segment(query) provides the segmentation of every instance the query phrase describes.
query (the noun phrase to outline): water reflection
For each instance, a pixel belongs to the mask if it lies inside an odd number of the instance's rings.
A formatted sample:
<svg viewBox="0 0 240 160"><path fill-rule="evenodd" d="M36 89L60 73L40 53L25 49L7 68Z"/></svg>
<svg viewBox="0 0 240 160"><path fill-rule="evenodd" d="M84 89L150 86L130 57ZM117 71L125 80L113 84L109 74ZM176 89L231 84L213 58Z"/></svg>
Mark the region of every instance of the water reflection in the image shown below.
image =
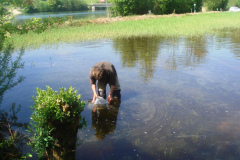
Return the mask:
<svg viewBox="0 0 240 160"><path fill-rule="evenodd" d="M12 129L12 127L20 127L22 128L27 126L27 124L19 123L18 120L17 114L20 110L21 106L16 107L16 103L12 103L12 105L8 107L10 108L9 112L2 109L0 109L0 136L1 152L0 154L1 158L6 159L13 159L20 158L23 154L21 150L22 145L27 141L27 138L23 135L15 130ZM21 76L17 78L16 79L17 72L18 70L23 68L24 64L21 61L22 56L24 52L22 49L15 60L12 56L13 52L13 48L11 44L8 44L6 48L2 51L0 53L0 106L1 108L3 97L4 97L4 93L23 81L25 77Z"/></svg>
<svg viewBox="0 0 240 160"><path fill-rule="evenodd" d="M122 38L113 40L113 47L121 56L121 61L123 66L128 68L139 67L139 71L142 78L146 81L150 80L153 76L156 65L157 57L159 53L159 44L161 43L162 39L163 38L147 37L133 37L129 38Z"/></svg>
<svg viewBox="0 0 240 160"><path fill-rule="evenodd" d="M24 79L24 77L22 76L18 77L17 81L15 78L17 73L18 68L19 69L22 69L24 65L25 64L21 62L22 55L23 57L24 50L21 50L18 57L17 57L15 61L12 61L12 57L13 49L12 45L8 45L0 55L0 105L2 102L3 96L6 91L12 88L23 81Z"/></svg>
<svg viewBox="0 0 240 160"><path fill-rule="evenodd" d="M208 44L207 37L203 37L205 36L201 37L197 37L185 38L184 43L185 41L185 48L186 46L185 54L183 60L185 65L188 66L196 66L196 64L205 63L206 61L206 57L208 52L207 49Z"/></svg>
<svg viewBox="0 0 240 160"><path fill-rule="evenodd" d="M100 10L93 12L90 10L86 10L88 11L74 11L56 12L50 12L32 13L25 13L17 15L16 15L14 20L13 21L14 23L19 24L20 24L31 18L42 18L42 19L50 17L65 17L65 18L69 17L73 15L74 17L74 19L93 19L103 17L107 17L107 13L106 10Z"/></svg>
<svg viewBox="0 0 240 160"><path fill-rule="evenodd" d="M230 47L235 55L236 55L236 57L240 58L240 39L239 35L240 33L240 29L226 29L224 30L225 32L223 33L228 32L232 33L230 34L225 34L219 37L224 38L222 41L222 46L226 46L226 40L229 40L230 42Z"/></svg>
<svg viewBox="0 0 240 160"><path fill-rule="evenodd" d="M117 120L120 104L116 105L95 105L92 111L92 129L96 131L95 136L98 140L100 140L104 139L106 135L111 134L113 133L116 128Z"/></svg>
<svg viewBox="0 0 240 160"><path fill-rule="evenodd" d="M162 64L165 69L172 70L177 70L181 66L193 67L202 63L205 63L206 59L207 51L207 37L203 37L179 38L168 39L160 37L132 37L130 38L125 38L115 39L113 42L113 47L116 51L116 53L120 54L121 58L122 66L130 68L138 68L138 72L145 82L151 80L153 77L155 70L158 66L158 59L160 59ZM165 42L168 41L168 43Z"/></svg>

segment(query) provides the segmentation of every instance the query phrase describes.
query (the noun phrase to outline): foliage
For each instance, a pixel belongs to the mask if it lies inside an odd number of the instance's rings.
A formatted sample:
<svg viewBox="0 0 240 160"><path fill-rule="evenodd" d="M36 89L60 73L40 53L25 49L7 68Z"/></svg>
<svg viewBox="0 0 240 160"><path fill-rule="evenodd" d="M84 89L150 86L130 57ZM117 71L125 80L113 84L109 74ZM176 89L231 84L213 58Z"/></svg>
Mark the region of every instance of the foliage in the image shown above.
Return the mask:
<svg viewBox="0 0 240 160"><path fill-rule="evenodd" d="M119 15L123 16L139 14L143 14L147 13L150 8L149 3L152 0L112 0L111 2L115 4L111 9L111 11L113 15Z"/></svg>
<svg viewBox="0 0 240 160"><path fill-rule="evenodd" d="M48 148L54 148L54 140L51 133L54 129L49 124L50 121L58 121L63 122L73 123L73 119L76 117L80 118L79 123L80 128L85 125L85 121L80 114L83 109L85 105L85 102L80 100L81 95L77 95L77 90L74 91L74 88L70 87L71 88L60 88L58 92L52 90L48 85L45 91L37 88L36 97L37 98L33 97L34 103L34 107L31 107L33 111L31 118L31 123L33 130L29 127L29 131L33 131L34 134L30 143L34 152L36 152L41 158L46 152Z"/></svg>
<svg viewBox="0 0 240 160"><path fill-rule="evenodd" d="M10 33L8 32L11 32L12 28L12 26L10 22L13 18L12 14L11 16L10 14L5 8L4 9L2 4L0 4L0 50L2 50L2 45L5 39L9 37L10 37Z"/></svg>
<svg viewBox="0 0 240 160"><path fill-rule="evenodd" d="M63 18L53 18L49 17L48 19L35 18L31 18L31 19L26 21L26 22L19 25L18 25L11 23L11 22L14 17L10 12L3 7L3 3L0 3L0 50L2 49L4 41L7 39L11 38L11 34L13 33L17 33L22 34L27 33L31 30L37 33L41 33L45 31L47 28L54 27L55 24L59 25L65 22L65 19ZM11 1L7 1L6 3L17 6L24 6L29 9L34 5L33 1L29 0L17 1L19 0L9 0ZM34 8L31 9L35 10Z"/></svg>
<svg viewBox="0 0 240 160"><path fill-rule="evenodd" d="M175 13L185 13L190 12L194 10L194 4L196 4L196 11L200 11L202 3L202 0L184 0L186 1L178 0L129 0L112 0L112 1L115 5L111 10L114 16L115 15L119 15L123 16L130 15L135 15L144 14L148 13L148 10L150 10L155 14L170 14L174 12L175 10Z"/></svg>
<svg viewBox="0 0 240 160"><path fill-rule="evenodd" d="M26 20L26 22L21 24L17 26L17 29L14 29L20 34L28 33L28 31L32 30L33 32L40 33L44 32L47 28L49 28L54 27L55 23L57 25L63 24L65 22L65 18L58 18L54 17L50 17L45 19L39 18L31 18L30 20Z"/></svg>
<svg viewBox="0 0 240 160"><path fill-rule="evenodd" d="M25 6L33 3L33 0L0 0L0 4L5 4L12 5L16 7L17 6Z"/></svg>
<svg viewBox="0 0 240 160"><path fill-rule="evenodd" d="M67 0L69 1L63 0L48 0L44 1L38 0L34 0L34 3L30 4L25 7L25 12L29 13L36 12L43 12L60 11L75 11L84 10L88 9L87 6L86 2L82 0Z"/></svg>
<svg viewBox="0 0 240 160"><path fill-rule="evenodd" d="M232 7L235 6L240 7L240 0L229 0L227 7L228 10L231 6Z"/></svg>
<svg viewBox="0 0 240 160"><path fill-rule="evenodd" d="M13 18L13 16L9 15L5 15L7 16L0 17L0 36L1 40L0 45L0 50L2 47L3 43L6 39L11 38L11 34L16 33L21 34L25 34L31 31L38 33L41 33L45 31L46 29L51 28L57 25L63 24L66 20L66 18L60 17L61 18L51 17L45 19L39 18L32 18L19 25L18 25L11 23L11 21Z"/></svg>
<svg viewBox="0 0 240 160"><path fill-rule="evenodd" d="M208 9L209 10L217 10L217 7L219 11L221 9L225 10L228 4L228 1L230 0L204 0L205 5Z"/></svg>

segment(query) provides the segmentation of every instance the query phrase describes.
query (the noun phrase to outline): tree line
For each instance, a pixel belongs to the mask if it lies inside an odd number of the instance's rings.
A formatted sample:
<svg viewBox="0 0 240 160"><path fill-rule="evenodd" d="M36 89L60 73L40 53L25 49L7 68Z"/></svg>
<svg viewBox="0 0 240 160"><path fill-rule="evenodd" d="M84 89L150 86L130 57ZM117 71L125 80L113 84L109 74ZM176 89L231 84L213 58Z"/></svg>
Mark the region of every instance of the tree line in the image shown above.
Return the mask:
<svg viewBox="0 0 240 160"><path fill-rule="evenodd" d="M88 9L87 4L85 1L81 0L32 0L32 3L30 3L24 7L25 12L29 13L38 12L44 12L61 11L73 11L86 10Z"/></svg>
<svg viewBox="0 0 240 160"><path fill-rule="evenodd" d="M161 14L182 13L187 13L196 11L197 12L202 10L202 7L206 7L209 10L227 10L229 7L234 6L240 6L240 0L110 0L111 2L115 4L111 9L111 13L116 16L117 15L125 16L130 15L137 15L149 13L150 9L152 13L157 14Z"/></svg>

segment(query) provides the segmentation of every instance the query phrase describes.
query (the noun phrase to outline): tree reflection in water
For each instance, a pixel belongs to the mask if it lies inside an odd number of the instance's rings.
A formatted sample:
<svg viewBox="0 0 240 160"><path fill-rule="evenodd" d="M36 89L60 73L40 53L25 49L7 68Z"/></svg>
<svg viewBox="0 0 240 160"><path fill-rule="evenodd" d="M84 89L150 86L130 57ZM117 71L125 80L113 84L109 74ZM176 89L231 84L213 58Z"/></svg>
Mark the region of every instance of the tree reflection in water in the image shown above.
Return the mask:
<svg viewBox="0 0 240 160"><path fill-rule="evenodd" d="M16 108L16 103L12 103L12 106L10 106L10 113L2 109L0 109L0 145L1 143L0 150L1 148L0 156L1 158L6 159L20 158L22 154L21 149L20 149L22 144L25 139L25 137L19 133L14 130L11 129L12 126L22 127L26 127L27 124L18 123L17 121L18 119L16 115L20 110L20 104L18 108ZM24 50L22 49L15 60L13 60L12 55L14 50L11 44L8 44L6 48L2 51L0 51L0 107L2 102L3 98L5 92L20 83L24 80L24 76L20 76L16 79L17 72L18 70L23 68L24 64L24 63L21 62L22 55L23 57Z"/></svg>
<svg viewBox="0 0 240 160"><path fill-rule="evenodd" d="M223 46L227 46L224 44L226 44L225 40L228 39L229 39L230 43L231 41L232 46L230 47L233 51L233 52L236 56L236 58L237 56L239 60L240 56L240 39L239 35L240 33L240 29L230 28L226 29L225 27L222 31L220 29L220 32L225 33L220 36L220 37L222 40L222 42L221 42L219 47L222 48ZM229 33L231 34L226 34L226 32Z"/></svg>
<svg viewBox="0 0 240 160"><path fill-rule="evenodd" d="M127 38L115 39L113 42L113 46L116 51L119 51L118 54L120 51L122 65L125 67L132 68L137 67L137 66L139 62L140 73L141 77L146 81L150 80L153 76L155 67L156 67L156 62L159 51L159 44L161 44L162 38L146 37L129 37L131 38Z"/></svg>
<svg viewBox="0 0 240 160"><path fill-rule="evenodd" d="M96 132L96 134L95 135L98 140L100 140L104 139L106 135L113 133L116 128L117 120L120 104L114 105L108 105L108 107L105 103L105 105L95 105L92 111L92 127Z"/></svg>
<svg viewBox="0 0 240 160"><path fill-rule="evenodd" d="M205 60L207 52L207 37L193 37L182 39L184 38L168 38L168 39L161 37L132 37L128 38L122 38L113 40L113 46L116 51L120 54L121 58L122 66L130 68L139 68L139 73L145 82L152 79L156 68L158 63L157 60L159 59L162 61L160 62L166 69L171 70L177 70L181 66L187 66L191 67L197 65L201 63L205 63ZM182 42L186 43L183 46ZM168 43L165 42L168 41Z"/></svg>
<svg viewBox="0 0 240 160"><path fill-rule="evenodd" d="M15 79L17 72L18 69L22 69L24 65L24 63L21 63L21 59L24 52L24 50L22 49L19 54L19 55L15 61L12 61L12 55L13 49L12 45L9 44L6 48L1 54L0 52L0 105L1 103L3 98L4 92L5 92L24 80L24 78L25 77L21 76L16 80Z"/></svg>

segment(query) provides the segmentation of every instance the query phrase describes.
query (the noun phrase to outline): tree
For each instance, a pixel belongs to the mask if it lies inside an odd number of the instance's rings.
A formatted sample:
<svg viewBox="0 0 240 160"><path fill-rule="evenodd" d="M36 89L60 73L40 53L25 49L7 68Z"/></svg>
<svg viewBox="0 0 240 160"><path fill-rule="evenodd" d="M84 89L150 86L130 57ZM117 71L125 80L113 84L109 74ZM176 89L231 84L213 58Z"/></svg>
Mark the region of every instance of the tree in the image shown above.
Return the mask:
<svg viewBox="0 0 240 160"><path fill-rule="evenodd" d="M124 16L129 15L135 15L144 14L148 13L148 10L150 10L155 14L170 14L174 12L177 13L185 13L193 11L194 7L194 4L196 4L196 10L199 11L201 10L202 2L202 0L112 0L112 1L115 5L112 9L113 15L120 15Z"/></svg>
<svg viewBox="0 0 240 160"><path fill-rule="evenodd" d="M31 4L33 4L33 0L0 0L0 5L3 5L1 4L6 3L10 5L19 6L25 6Z"/></svg>
<svg viewBox="0 0 240 160"><path fill-rule="evenodd" d="M150 0L112 0L112 3L116 4L111 8L111 12L115 15L122 15L120 16L133 15L145 14L151 9L152 1Z"/></svg>
<svg viewBox="0 0 240 160"><path fill-rule="evenodd" d="M50 5L51 6L56 4L57 2L57 0L47 0L48 5Z"/></svg>
<svg viewBox="0 0 240 160"><path fill-rule="evenodd" d="M227 9L228 9L233 6L235 6L240 7L240 0L229 0L228 4L226 8Z"/></svg>
<svg viewBox="0 0 240 160"><path fill-rule="evenodd" d="M218 10L216 9L220 10L221 9L226 10L226 8L228 4L228 1L230 0L204 0L205 5L208 9L209 10Z"/></svg>
<svg viewBox="0 0 240 160"><path fill-rule="evenodd" d="M170 1L168 0L154 0L153 3L153 13L158 14L164 14L169 13L169 7L168 7L170 3Z"/></svg>

